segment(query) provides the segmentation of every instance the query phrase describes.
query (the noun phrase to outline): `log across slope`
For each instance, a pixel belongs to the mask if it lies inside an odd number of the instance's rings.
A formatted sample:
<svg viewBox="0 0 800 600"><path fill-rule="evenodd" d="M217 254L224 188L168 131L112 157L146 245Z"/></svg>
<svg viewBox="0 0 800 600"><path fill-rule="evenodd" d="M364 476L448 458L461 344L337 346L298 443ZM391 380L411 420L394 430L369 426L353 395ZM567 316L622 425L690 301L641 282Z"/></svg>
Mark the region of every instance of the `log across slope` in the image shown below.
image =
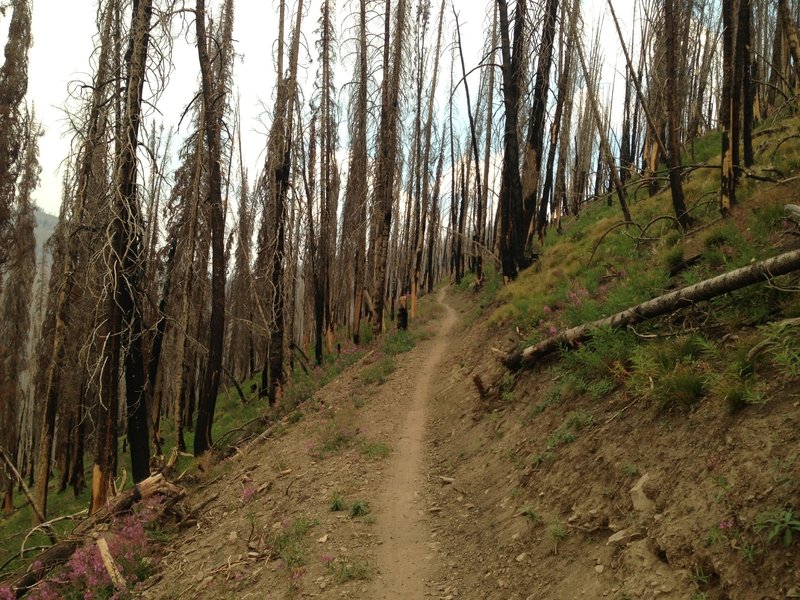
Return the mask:
<svg viewBox="0 0 800 600"><path fill-rule="evenodd" d="M533 366L537 360L563 347L571 347L590 338L594 330L601 328L617 328L635 324L727 293L795 271L800 269L800 248L735 270L671 292L634 306L603 319L573 327L520 351L511 352L503 359L503 363L508 369L515 370Z"/></svg>

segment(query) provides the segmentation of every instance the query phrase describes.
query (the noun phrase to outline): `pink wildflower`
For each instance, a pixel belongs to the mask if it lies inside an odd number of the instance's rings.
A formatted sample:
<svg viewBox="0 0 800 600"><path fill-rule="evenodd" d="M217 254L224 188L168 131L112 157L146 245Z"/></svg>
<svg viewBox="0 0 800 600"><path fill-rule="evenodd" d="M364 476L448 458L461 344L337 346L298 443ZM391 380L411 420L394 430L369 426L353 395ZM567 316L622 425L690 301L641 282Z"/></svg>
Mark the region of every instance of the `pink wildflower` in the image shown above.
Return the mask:
<svg viewBox="0 0 800 600"><path fill-rule="evenodd" d="M723 519L719 524L719 528L720 530L724 530L732 528L734 524L734 520L732 517L727 519Z"/></svg>

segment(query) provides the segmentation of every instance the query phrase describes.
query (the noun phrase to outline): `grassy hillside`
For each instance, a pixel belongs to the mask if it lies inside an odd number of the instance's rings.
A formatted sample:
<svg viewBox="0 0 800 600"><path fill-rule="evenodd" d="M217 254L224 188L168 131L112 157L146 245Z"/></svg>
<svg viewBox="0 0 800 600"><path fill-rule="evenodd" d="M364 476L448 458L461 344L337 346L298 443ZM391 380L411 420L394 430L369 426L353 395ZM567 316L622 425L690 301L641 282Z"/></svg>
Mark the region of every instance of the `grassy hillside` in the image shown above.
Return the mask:
<svg viewBox="0 0 800 600"><path fill-rule="evenodd" d="M622 220L619 208L598 203L563 224L563 234L549 233L538 263L505 288L496 280L477 291L466 281L459 299L470 326L459 362L464 382L452 392L453 398L472 397L441 412L445 423L472 405L477 425L466 425L440 457L458 478L486 487L497 512L477 520L474 553L496 544L511 558L528 551L535 566L527 578L491 561L485 573L508 578L544 598L591 597L632 598L752 599L793 597L800 589L797 555L800 544L800 280L797 273L756 285L624 330L597 331L589 343L563 352L527 371L512 374L486 353L486 341L503 352L530 345L572 326L590 322L669 291L800 246L800 226L786 217L784 204L800 202L800 192L791 182L800 168L800 121L795 118L765 125L756 135L757 167L741 180L738 204L726 220L717 211L718 170L695 169L684 183L695 226L685 235L674 226L668 188L651 199L642 188L631 200L631 211L638 226L615 227ZM696 160L719 165L714 136L695 145ZM790 179L784 184L764 179ZM480 484L470 473L479 470Z"/></svg>
<svg viewBox="0 0 800 600"><path fill-rule="evenodd" d="M462 316L430 404L428 480L423 496L432 533L430 547L445 568L435 577L445 597L739 600L797 597L800 590L800 342L800 289L796 274L746 288L628 329L598 332L578 349L566 349L527 371L509 372L498 360L507 352L661 294L799 246L800 226L784 216L784 204L800 202L800 190L764 179L790 179L800 171L800 118L765 124L757 136L759 169L742 179L734 214L723 220L717 212L718 171L696 168L684 180L694 225L686 234L674 227L668 188L651 198L634 183L630 207L637 225L622 227L619 207L596 203L548 234L538 262L506 287L492 270L480 289L469 276L447 294ZM186 571L164 568L150 585L149 598L174 597L190 589L235 598L267 589L288 589L285 597L297 597L312 588L319 597L364 597L365 582L376 574L373 556L381 542L370 529L377 518L370 513L411 387L426 353L400 358L429 335L438 313L432 298L426 298L410 333L391 333L361 349L343 343L341 355L328 358L325 368L297 369L279 410L273 412L251 394L243 404L232 389L219 395L214 434L219 451L201 466L184 456L171 476L190 486L189 506L173 526L147 530L151 542L169 542L167 564L189 565ZM4 561L18 551L31 518L25 506L0 523ZM718 138L712 136L694 143L686 159L718 165ZM89 499L52 491L51 515L78 512ZM249 556L232 563L218 553L221 546ZM166 450L175 445L169 424L165 424ZM46 543L37 534L25 547ZM161 567L143 569L140 579Z"/></svg>

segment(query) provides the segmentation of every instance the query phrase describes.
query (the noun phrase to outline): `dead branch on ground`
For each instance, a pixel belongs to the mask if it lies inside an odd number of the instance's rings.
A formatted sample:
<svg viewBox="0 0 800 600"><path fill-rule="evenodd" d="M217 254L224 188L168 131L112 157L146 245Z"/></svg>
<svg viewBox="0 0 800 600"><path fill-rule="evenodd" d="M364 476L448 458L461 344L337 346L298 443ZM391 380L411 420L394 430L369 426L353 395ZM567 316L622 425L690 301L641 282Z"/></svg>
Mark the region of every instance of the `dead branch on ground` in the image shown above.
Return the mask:
<svg viewBox="0 0 800 600"><path fill-rule="evenodd" d="M794 250L777 256L680 289L636 305L606 318L574 327L522 350L509 353L502 362L507 368L514 371L535 365L537 360L563 347L573 348L590 339L595 331L600 328L610 328L614 329L631 325L740 289L747 286L762 282L769 282L772 278L792 272L800 269L800 250Z"/></svg>

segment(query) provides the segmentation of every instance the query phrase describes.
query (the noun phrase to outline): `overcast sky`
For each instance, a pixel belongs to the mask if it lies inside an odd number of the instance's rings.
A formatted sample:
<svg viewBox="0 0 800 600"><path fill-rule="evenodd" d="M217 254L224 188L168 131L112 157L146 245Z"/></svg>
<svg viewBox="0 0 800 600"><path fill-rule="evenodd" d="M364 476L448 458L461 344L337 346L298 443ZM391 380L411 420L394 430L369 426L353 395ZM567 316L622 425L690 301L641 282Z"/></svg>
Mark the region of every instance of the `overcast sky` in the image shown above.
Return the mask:
<svg viewBox="0 0 800 600"><path fill-rule="evenodd" d="M46 132L40 141L41 185L35 197L40 208L57 215L60 205L62 164L69 151L69 138L63 109L70 87L91 80L90 58L96 33L94 0L33 0L33 44L30 55L28 101L35 103L38 118ZM245 163L252 177L261 161L265 140L263 102L270 106L275 78L272 55L276 34L277 15L274 0L239 0L236 5L234 38L239 59L236 65L235 85L241 97L242 125ZM175 66L167 87L157 105L160 115L150 110L150 117L164 122L166 128L176 125L181 113L197 89L197 59L192 25L190 33L175 42L173 57ZM492 25L484 22L488 3L471 0L453 0L460 15L468 70L477 64L486 29ZM304 28L309 44L313 44L313 32L319 12L319 0L312 0L310 11L306 13ZM631 0L618 0L618 14L629 14ZM349 9L349 4L341 0L336 4L340 14ZM306 75L313 79L317 65L309 65ZM586 10L598 11L593 2L587 2ZM448 85L445 77L440 79L440 86ZM7 17L3 23L3 37L7 28ZM446 44L452 32L445 32ZM471 85L477 87L477 73ZM587 22L597 18L587 15Z"/></svg>

